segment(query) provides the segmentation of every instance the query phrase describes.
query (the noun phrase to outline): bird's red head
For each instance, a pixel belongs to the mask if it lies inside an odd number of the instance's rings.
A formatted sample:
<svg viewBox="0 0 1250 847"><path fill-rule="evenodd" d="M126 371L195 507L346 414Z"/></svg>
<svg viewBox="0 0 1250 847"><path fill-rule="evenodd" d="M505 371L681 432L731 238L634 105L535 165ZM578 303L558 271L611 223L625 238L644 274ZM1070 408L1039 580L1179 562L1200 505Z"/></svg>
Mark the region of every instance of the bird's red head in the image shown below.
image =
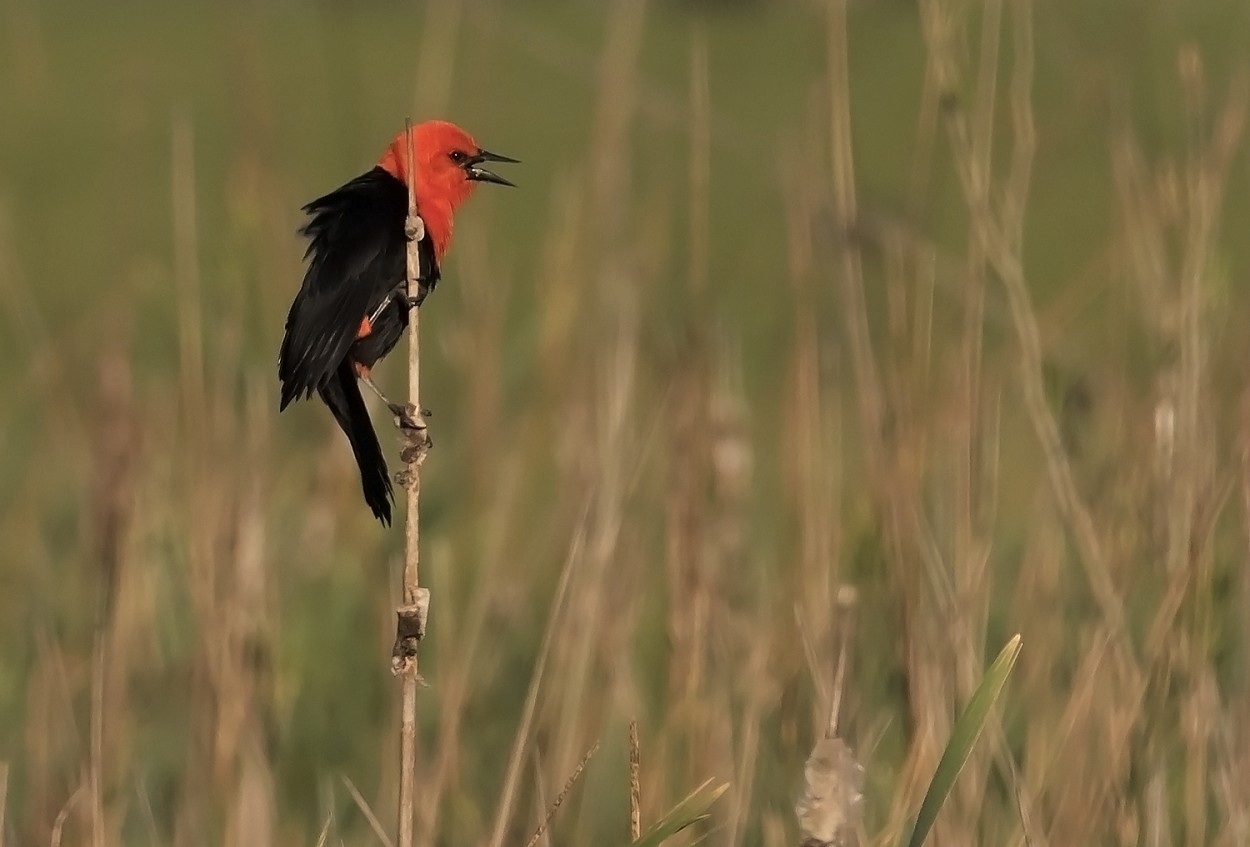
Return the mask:
<svg viewBox="0 0 1250 847"><path fill-rule="evenodd" d="M432 239L437 257L441 260L450 243L453 217L456 208L471 196L479 182L493 182L509 186L513 183L479 166L484 162L513 162L517 160L483 150L467 132L451 122L432 120L415 125L412 130L412 160L415 164L415 191L418 210ZM409 156L407 132L402 130L387 148L378 165L407 185Z"/></svg>

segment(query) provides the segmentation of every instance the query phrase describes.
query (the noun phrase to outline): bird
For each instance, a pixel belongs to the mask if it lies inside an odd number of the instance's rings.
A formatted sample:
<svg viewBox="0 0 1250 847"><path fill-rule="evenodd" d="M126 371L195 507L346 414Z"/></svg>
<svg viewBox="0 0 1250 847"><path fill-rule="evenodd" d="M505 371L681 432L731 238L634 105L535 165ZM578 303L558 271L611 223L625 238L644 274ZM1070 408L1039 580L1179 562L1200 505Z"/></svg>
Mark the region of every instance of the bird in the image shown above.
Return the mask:
<svg viewBox="0 0 1250 847"><path fill-rule="evenodd" d="M372 368L394 348L408 326L410 309L419 307L440 280L440 266L450 246L455 212L474 192L479 183L515 184L483 167L483 163L520 163L515 159L484 150L467 131L447 121L429 119L412 127L411 156L406 128L395 137L374 167L301 208L308 218L298 233L307 239L303 280L288 312L278 359L281 412L295 401L317 394L347 437L360 472L364 500L378 521L389 527L394 496L387 465L358 384L364 382L404 424L411 426L406 407L390 402L371 379ZM414 163L416 209L425 226L418 245L421 273L416 297L409 298L406 285L409 160Z"/></svg>

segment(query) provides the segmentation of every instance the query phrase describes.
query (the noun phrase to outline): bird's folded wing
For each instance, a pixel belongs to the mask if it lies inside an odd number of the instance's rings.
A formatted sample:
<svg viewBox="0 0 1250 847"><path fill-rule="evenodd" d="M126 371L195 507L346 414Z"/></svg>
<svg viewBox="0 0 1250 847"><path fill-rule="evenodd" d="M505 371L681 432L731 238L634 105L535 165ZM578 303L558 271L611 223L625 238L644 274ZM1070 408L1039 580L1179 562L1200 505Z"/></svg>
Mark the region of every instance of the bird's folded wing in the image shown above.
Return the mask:
<svg viewBox="0 0 1250 847"><path fill-rule="evenodd" d="M404 278L406 240L403 231L407 201L402 184L387 175L370 172L306 207L311 219L303 231L310 239L307 255L309 262L301 288L289 312L279 363L283 407L300 396L307 396L332 376L357 336L362 321Z"/></svg>

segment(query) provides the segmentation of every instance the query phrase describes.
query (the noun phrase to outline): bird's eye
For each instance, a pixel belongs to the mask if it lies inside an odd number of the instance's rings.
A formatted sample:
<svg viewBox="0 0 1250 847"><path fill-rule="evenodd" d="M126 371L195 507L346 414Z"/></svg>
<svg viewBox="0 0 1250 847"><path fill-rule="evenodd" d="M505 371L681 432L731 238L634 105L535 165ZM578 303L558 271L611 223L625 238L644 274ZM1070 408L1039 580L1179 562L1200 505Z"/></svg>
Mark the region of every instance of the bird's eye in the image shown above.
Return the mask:
<svg viewBox="0 0 1250 847"><path fill-rule="evenodd" d="M462 151L457 150L450 152L450 158L453 162L458 164L462 162L466 159L466 155Z"/></svg>

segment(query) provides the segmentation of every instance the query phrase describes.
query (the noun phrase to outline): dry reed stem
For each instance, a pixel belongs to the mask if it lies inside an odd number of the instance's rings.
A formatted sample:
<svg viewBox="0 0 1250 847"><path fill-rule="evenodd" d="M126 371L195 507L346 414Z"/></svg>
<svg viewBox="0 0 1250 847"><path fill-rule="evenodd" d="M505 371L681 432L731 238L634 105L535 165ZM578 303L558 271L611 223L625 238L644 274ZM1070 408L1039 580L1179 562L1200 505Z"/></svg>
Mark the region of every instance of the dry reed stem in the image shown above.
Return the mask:
<svg viewBox="0 0 1250 847"><path fill-rule="evenodd" d="M837 626L838 638L838 651L826 730L826 737L835 737L838 733L845 681L849 663L849 645L854 632L856 615L858 604L858 593L852 585L844 585L839 588L836 599L838 618Z"/></svg>
<svg viewBox="0 0 1250 847"><path fill-rule="evenodd" d="M492 835L489 843L490 847L502 847L508 822L515 799L525 748L534 719L539 692L546 665L552 650L574 567L585 551L584 516L568 553L550 608L548 620L536 665L532 675L521 719L514 741L504 786L499 803Z"/></svg>
<svg viewBox="0 0 1250 847"><path fill-rule="evenodd" d="M81 795L84 787L80 785L69 797L56 816L51 832L50 841L50 847L60 847L65 823Z"/></svg>
<svg viewBox="0 0 1250 847"><path fill-rule="evenodd" d="M107 669L107 634L105 630L106 623L102 620L98 623L93 650L91 682L89 781L91 809L91 847L104 847L104 827L103 788L102 783L104 736L104 700L105 676Z"/></svg>
<svg viewBox="0 0 1250 847"><path fill-rule="evenodd" d="M637 720L630 720L629 732L629 772L630 794L630 835L631 841L637 841L641 836L641 790L640 777L641 755ZM0 814L0 822L4 816Z"/></svg>
<svg viewBox="0 0 1250 847"><path fill-rule="evenodd" d="M1126 636L1123 602L1113 582L1090 509L1080 494L1054 413L1047 402L1043 375L1044 363L1041 336L1022 260L1022 223L1036 141L1032 110L1033 61L1032 48L1032 6L1027 0L1018 1L1016 51L1010 101L1013 130L1010 171L1005 192L1003 221L996 218L983 184L992 177L978 155L963 114L956 108L947 109L947 128L958 173L974 231L985 256L1004 286L1021 356L1021 389L1025 407L1040 443L1055 500L1073 536L1093 594L1130 667L1135 665ZM934 31L932 10L925 17L925 40L935 62L949 73L945 90L952 90L955 63L949 42Z"/></svg>
<svg viewBox="0 0 1250 847"><path fill-rule="evenodd" d="M1038 830L1034 821L1034 813L1030 810L1031 804L1028 791L1016 762L1007 747L1007 740L1000 723L996 728L995 743L998 750L1007 751L1001 756L1006 761L1011 786L1016 803L1015 808L1021 827L1021 833L1017 843L1022 843L1027 847L1046 847L1048 842Z"/></svg>
<svg viewBox="0 0 1250 847"><path fill-rule="evenodd" d="M6 841L6 824L5 824L7 804L7 790L8 784L9 766L7 762L0 762L0 847L5 847Z"/></svg>
<svg viewBox="0 0 1250 847"><path fill-rule="evenodd" d="M536 816L542 817L548 807L543 777L545 770L540 752L535 749L533 758L534 772L534 795L533 799ZM549 831L543 831L538 842L546 847L550 847L551 841Z"/></svg>
<svg viewBox="0 0 1250 847"><path fill-rule="evenodd" d="M487 621L497 595L489 590L473 591L467 611L457 615L454 639L444 639L444 643L452 642L457 650L445 664L449 669L439 679L437 712L439 716L438 751L434 764L427 766L423 775L423 790L418 812L417 840L422 843L433 842L437 830L444 792L454 783L455 773L463 751L462 728L474 681L480 677L478 664L481 647L488 632ZM513 514L519 502L522 476L518 454L513 454L506 459L502 470L495 468L495 499L486 510L497 517L489 528L477 580L480 586L498 585L498 573L503 565L510 562L505 546L508 541L506 533L507 516ZM450 556L439 557L440 568L448 568Z"/></svg>
<svg viewBox="0 0 1250 847"><path fill-rule="evenodd" d="M216 508L222 495L220 478L214 472L211 448L215 410L209 399L205 337L204 285L202 277L196 133L190 113L183 108L172 115L170 131L170 191L173 261L178 327L177 412L176 427L187 447L174 453L179 466L184 509L195 518L185 538L189 597L197 635L190 668L194 696L212 704L222 692L217 688L219 648L217 635L221 622L219 571L217 567ZM178 810L173 826L173 844L185 844L202 827L214 798L223 759L214 747L215 709L208 706L192 715L191 755L210 762L209 766L188 770L184 789L186 800Z"/></svg>
<svg viewBox="0 0 1250 847"><path fill-rule="evenodd" d="M919 788L920 774L930 772L940 754L934 723L947 718L949 699L943 677L935 671L941 646L938 634L926 631L926 586L943 617L952 617L955 599L947 567L925 512L917 463L908 462L906 439L887 430L887 384L875 359L865 287L860 214L856 185L852 124L847 0L828 0L826 6L831 182L844 331L850 354L858 409L864 471L872 503L880 513L899 608L900 634L909 680L907 704L916 727L904 772L917 782L909 784L906 776L895 796L894 816L901 821L906 816L909 792ZM906 433L901 423L889 429Z"/></svg>
<svg viewBox="0 0 1250 847"><path fill-rule="evenodd" d="M873 355L863 281L861 252L850 238L839 250L841 260L840 277L843 284L844 312L860 404L862 434L868 458L868 468L879 489L885 483L882 439L884 412L882 385ZM855 181L850 106L849 60L847 24L847 0L828 0L828 84L832 105L830 153L833 177L833 199L839 235L845 239L857 225L858 215Z"/></svg>
<svg viewBox="0 0 1250 847"><path fill-rule="evenodd" d="M612 574L625 569L633 539L626 528L626 506L635 480L646 465L645 454L665 420L663 414L636 415L640 304L646 285L657 278L640 259L660 252L636 249L626 235L633 229L637 181L630 177L631 130L637 102L638 56L644 41L647 2L614 0L607 15L607 27L597 70L598 96L591 130L590 157L580 196L584 245L571 256L578 274L569 278L570 301L578 304L569 330L583 348L574 375L560 381L582 389L567 395L577 447L566 455L575 458L572 487L584 496L590 510L588 551L569 590L568 608L559 638L552 650L561 686L552 694L548 759L558 771L571 770L584 751L586 742L585 716L605 707L609 689L596 683L600 657L611 651L628 607L611 600ZM582 815L578 826L589 826L591 819ZM559 387L556 396L566 396L566 388ZM637 224L649 230L651 220Z"/></svg>
<svg viewBox="0 0 1250 847"><path fill-rule="evenodd" d="M428 443L419 397L420 386L419 309L410 309L408 373L409 412L416 424L416 431L404 430L407 446L402 454L407 467L403 475L406 498L405 564L403 572L402 604L397 611L397 634L392 656L392 672L403 677L400 737L400 768L397 839L399 847L412 847L415 821L416 763L416 702L419 679L417 646L424 632L429 599L428 592L419 587L419 517L420 469ZM408 215L405 228L407 238L406 265L407 296L412 303L419 297L422 279L418 246L424 234L424 224L417 214L415 192L415 156L411 118L406 123L406 163L408 179Z"/></svg>
<svg viewBox="0 0 1250 847"><path fill-rule="evenodd" d="M849 643L854 632L854 618L858 602L856 591L851 586L841 586L836 597L837 630L839 643L828 713L823 736L816 742L804 768L805 792L796 806L804 847L842 846L854 844L861 828L864 770L845 741L838 737L841 705L848 664ZM816 688L821 689L820 678L815 678Z"/></svg>
<svg viewBox="0 0 1250 847"><path fill-rule="evenodd" d="M546 833L551 821L556 813L568 796L580 777L589 761L598 750L600 742L596 741L584 755L558 795L548 809L545 817L527 843L526 847L535 847L539 841Z"/></svg>
<svg viewBox="0 0 1250 847"><path fill-rule="evenodd" d="M954 678L947 684L959 701L967 701L976 689L985 663L983 649L988 611L988 564L991 546L978 516L983 514L982 453L987 436L982 432L983 352L988 264L983 241L974 230L966 234L967 275L963 293L963 322L959 351L961 371L957 389L960 395L954 430L954 522L951 543L954 590L953 619L947 646L954 660ZM988 202L992 186L998 71L1002 54L1003 0L987 0L983 7L979 56L970 119L970 146L977 173L976 187L983 202ZM965 821L980 819L988 760L983 748L973 750L948 802L959 807Z"/></svg>
<svg viewBox="0 0 1250 847"><path fill-rule="evenodd" d="M840 263L839 278L847 343L849 347L858 406L864 469L872 502L881 513L888 556L895 569L891 577L899 597L902 638L910 679L908 703L916 724L930 723L943 711L946 698L942 678L934 672L934 655L941 643L924 631L927 616L921 611L926 602L922 588L928 588L943 617L953 616L954 592L941 551L925 512L917 463L907 461L908 443L890 430L906 432L902 426L887 427L887 385L874 356L859 234L863 229L856 192L849 70L847 0L829 0L827 7L828 92L830 99L830 144L833 202ZM917 775L937 762L936 734L920 732L910 754L913 759L933 759L917 769ZM906 792L896 794L901 802Z"/></svg>
<svg viewBox="0 0 1250 847"><path fill-rule="evenodd" d="M315 847L325 847L328 841L331 826L333 822L333 813L328 813L320 831Z"/></svg>

